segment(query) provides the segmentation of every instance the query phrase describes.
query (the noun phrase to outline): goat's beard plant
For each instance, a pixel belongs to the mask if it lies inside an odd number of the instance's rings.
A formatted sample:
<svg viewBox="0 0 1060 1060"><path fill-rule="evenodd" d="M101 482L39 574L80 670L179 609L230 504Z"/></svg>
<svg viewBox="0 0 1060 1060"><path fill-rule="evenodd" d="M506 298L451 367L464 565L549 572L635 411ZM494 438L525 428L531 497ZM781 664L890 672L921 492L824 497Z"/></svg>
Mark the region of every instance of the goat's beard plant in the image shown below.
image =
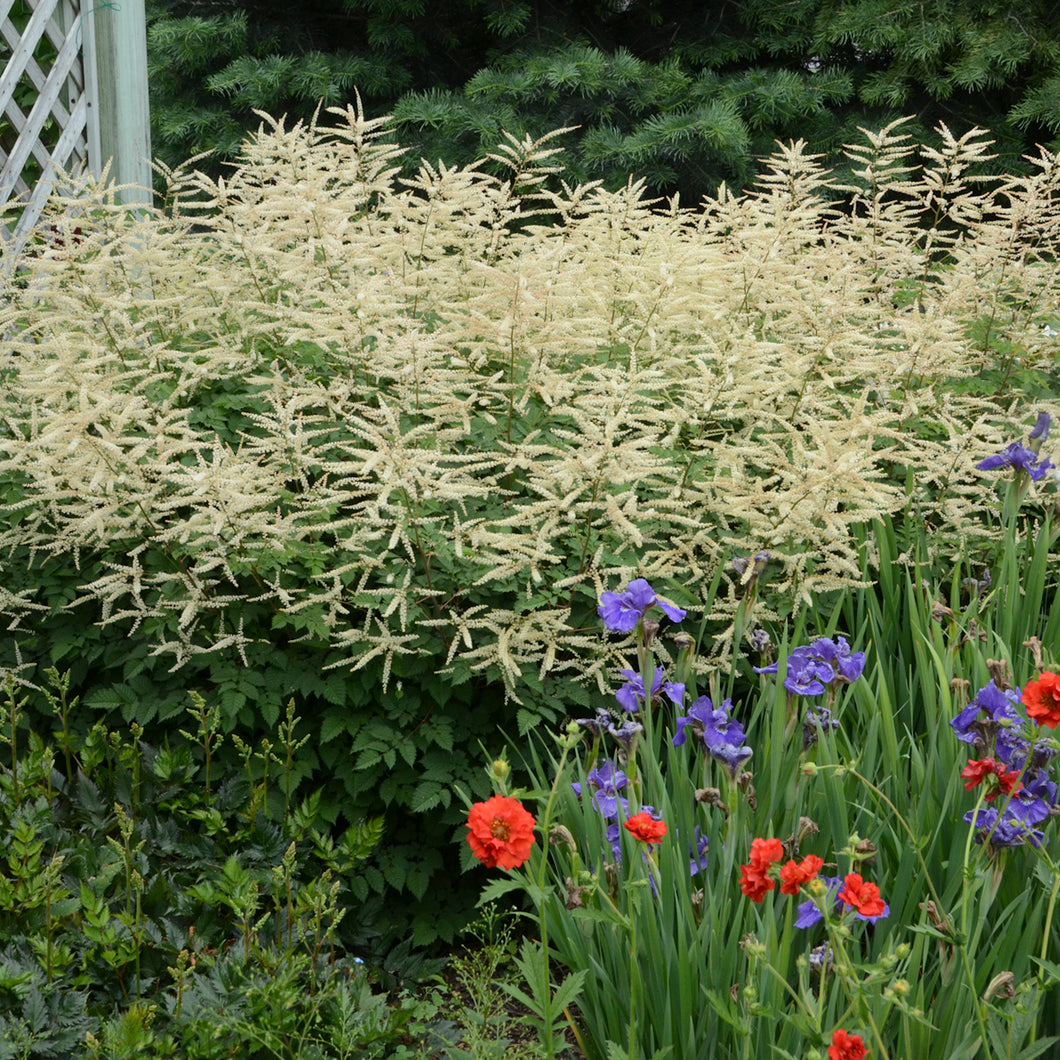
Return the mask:
<svg viewBox="0 0 1060 1060"><path fill-rule="evenodd" d="M462 673L486 673L524 702L531 671L553 679L602 672L577 630L603 573L645 565L710 603L715 657L727 656L740 595L724 559L745 543L772 552L771 583L761 602L773 611L859 581L857 525L903 508L907 477L926 515L955 530L941 550L989 537L968 439L998 440L1013 363L1008 357L998 398L957 385L997 368L1000 351L1023 350L1020 372L1053 371L1060 166L1044 151L1035 175L975 196L961 176L989 147L979 129L920 156L897 124L848 149L855 179L848 211L829 207L834 182L802 142L778 149L754 190L738 198L724 191L698 211L652 209L637 183L614 195L592 186L550 192L556 138L504 143L490 159L504 174L429 167L402 184L386 120L335 110L335 126L264 124L227 180L215 184L189 166L168 175L167 210L136 218L115 203L113 189L75 187L52 200L38 236L15 262L0 244L0 331L13 357L0 357L0 473L12 482L0 499L0 617L19 625L44 606L22 568L47 556L79 569L82 556L101 555L100 568L54 596L98 606L98 623L135 633L169 666L251 651L263 634L242 622L255 603L333 652L324 665L362 667L380 659L383 690L403 656L440 656Z"/></svg>
<svg viewBox="0 0 1060 1060"><path fill-rule="evenodd" d="M852 1057L870 1046L886 1057L882 1028L890 1009L904 1005L902 967L909 946L888 947L887 904L870 876L873 846L849 835L833 850L812 821L798 812L817 767L812 759L835 763L834 733L845 705L844 689L859 679L866 659L842 638L820 638L787 659L792 683L803 681L808 659L831 707L807 706L798 736L789 720L792 695L763 695L791 741L766 757L765 769L785 771L794 801L762 811L749 767L756 754L732 700L698 695L689 636L678 632L674 681L654 661L662 622L679 623L686 614L638 578L620 593L604 592L598 612L608 630L632 634L639 668L623 670L615 707L572 722L557 738L559 752L531 755L542 849L525 855L510 879L489 884L484 897L492 899L513 888L527 889L549 954L579 977L573 1032L589 1057L699 1057L767 1055L768 1047L829 1049L829 1055ZM490 864L477 848L485 806L501 806L496 797L471 808L468 840L477 858ZM508 770L489 770L496 788L507 797ZM786 838L761 835L770 828ZM879 984L875 996L864 983Z"/></svg>

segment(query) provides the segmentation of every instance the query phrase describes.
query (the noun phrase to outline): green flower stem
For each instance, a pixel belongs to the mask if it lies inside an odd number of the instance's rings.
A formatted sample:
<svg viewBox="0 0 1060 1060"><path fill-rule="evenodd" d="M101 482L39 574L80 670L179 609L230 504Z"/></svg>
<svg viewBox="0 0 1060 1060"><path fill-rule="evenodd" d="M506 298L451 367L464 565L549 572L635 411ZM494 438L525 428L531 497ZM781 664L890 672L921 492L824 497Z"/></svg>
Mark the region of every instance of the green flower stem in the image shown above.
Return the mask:
<svg viewBox="0 0 1060 1060"><path fill-rule="evenodd" d="M1050 858L1048 860L1053 873L1053 884L1047 906L1047 910L1040 951L1040 959L1045 960L1048 952L1048 941L1057 898L1060 891L1060 871Z"/></svg>
<svg viewBox="0 0 1060 1060"><path fill-rule="evenodd" d="M984 803L982 788L973 811L972 823L969 827L965 842L961 888L961 922L959 947L962 965L979 1028L982 1046L986 1056L989 1060L990 1052L985 1013L985 1002L981 1003L976 988L968 947L968 926L970 899L969 885L970 879L971 848L977 816Z"/></svg>
<svg viewBox="0 0 1060 1060"><path fill-rule="evenodd" d="M819 1005L816 1010L809 1005L799 991L795 990L783 975L768 961L764 962L766 970L776 979L782 990L789 994L795 1005L803 1009L809 1018L813 1020L820 1030L820 1016L823 1005ZM822 1000L824 991L822 984Z"/></svg>
<svg viewBox="0 0 1060 1060"><path fill-rule="evenodd" d="M651 692L655 668L654 654L645 641L642 620L636 627L638 665L645 692L644 702L639 713L640 721L644 728L643 738L646 747L654 749L654 728ZM638 812L643 802L641 785L636 763L636 748L639 741L634 740L626 764L627 783L634 799L631 803L631 813Z"/></svg>
<svg viewBox="0 0 1060 1060"><path fill-rule="evenodd" d="M560 739L561 754L540 822L542 849L534 884L538 896L542 959L544 963L545 998L540 998L542 1024L541 1033L546 1057L550 1060L555 1058L553 1029L555 1020L552 1009L551 975L549 965L549 949L545 891L552 812L557 796L560 779L564 776L567 759L571 751L581 740L580 732L569 732Z"/></svg>
<svg viewBox="0 0 1060 1060"><path fill-rule="evenodd" d="M630 1000L628 1054L628 1060L636 1060L636 1055L634 1049L636 1038L636 1018L642 990L642 984L637 963L637 936L636 932L637 916L632 914L629 918L630 932L630 957L629 966L630 988L629 996Z"/></svg>
<svg viewBox="0 0 1060 1060"><path fill-rule="evenodd" d="M857 971L842 942L842 932L838 931L829 910L825 914L826 932L828 940L827 945L832 948L835 959L837 971L841 974L846 992L853 1006L857 1007L868 1024L882 1060L889 1060L889 1054L884 1043L880 1030L862 994L851 987L857 980ZM827 964L827 953L826 951L825 972Z"/></svg>

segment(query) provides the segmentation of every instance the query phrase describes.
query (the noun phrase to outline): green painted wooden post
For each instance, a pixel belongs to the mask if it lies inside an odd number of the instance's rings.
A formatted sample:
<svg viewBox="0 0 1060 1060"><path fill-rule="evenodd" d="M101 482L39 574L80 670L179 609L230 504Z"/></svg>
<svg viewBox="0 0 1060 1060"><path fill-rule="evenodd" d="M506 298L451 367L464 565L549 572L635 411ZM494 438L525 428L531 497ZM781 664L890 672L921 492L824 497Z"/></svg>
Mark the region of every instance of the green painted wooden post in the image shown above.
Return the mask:
<svg viewBox="0 0 1060 1060"><path fill-rule="evenodd" d="M110 160L109 178L116 183L131 186L120 194L120 200L131 205L151 203L152 180L149 109L147 79L146 24L144 0L118 0L114 2L96 1L90 34L94 40L86 41L85 54L86 62L95 66L94 78L98 93L97 99L100 158L91 168L98 170Z"/></svg>

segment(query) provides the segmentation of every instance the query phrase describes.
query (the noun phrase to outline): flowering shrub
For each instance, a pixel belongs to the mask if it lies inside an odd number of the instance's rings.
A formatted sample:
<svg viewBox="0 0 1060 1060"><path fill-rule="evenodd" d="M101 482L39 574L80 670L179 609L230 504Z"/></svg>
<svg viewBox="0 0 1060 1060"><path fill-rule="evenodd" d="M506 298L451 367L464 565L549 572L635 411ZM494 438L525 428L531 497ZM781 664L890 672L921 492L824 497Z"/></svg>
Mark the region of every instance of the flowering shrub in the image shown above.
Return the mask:
<svg viewBox="0 0 1060 1060"><path fill-rule="evenodd" d="M837 591L969 560L986 567L1001 536L981 460L1008 445L1015 400L1056 409L1058 160L1045 151L1026 178L970 186L960 175L987 147L983 132L941 137L939 152L925 155L898 126L860 137L850 148L849 209L833 209L833 181L806 144L779 146L752 190L688 207L647 203L636 181L615 194L569 181L553 168L561 138L503 142L487 169L423 166L408 184L397 180L400 151L387 124L352 107L294 127L267 118L223 182L187 166L166 175L165 210L128 212L106 187L61 185L20 258L0 240L0 619L12 635L0 643L0 666L32 684L58 659L73 664L73 694L113 728L135 721L159 741L192 687L220 705L224 725L265 736L292 695L314 728L291 773L300 795L320 789L328 818L386 814L388 865L367 884L380 904L398 912L420 898L419 939L462 920L439 896L455 879L443 842L462 823L452 784L471 784L468 761L499 726L525 734L587 706L620 665L632 670L627 706L653 696L654 676L629 657L631 634L642 617L663 625L694 608L701 653L724 685L751 635L823 609L804 645L841 628L861 647L870 642L856 616L831 615ZM833 660L810 656L790 666L798 696L826 679ZM879 555L873 521L894 517L896 548ZM683 682L663 644L664 697ZM704 693L719 710L733 688L686 695L680 713ZM600 606L615 634L605 639L588 627ZM1029 497L1048 499L1053 468L1032 483ZM631 742L640 722L625 711L614 725ZM737 695L735 721L748 728L752 702ZM228 741L217 752L228 770L241 765ZM920 557L913 539L920 525L931 534ZM766 726L752 743L759 770Z"/></svg>
<svg viewBox="0 0 1060 1060"><path fill-rule="evenodd" d="M780 147L747 195L725 192L696 212L642 201L640 187L544 191L555 143L507 142L496 155L504 176L424 166L408 186L394 181L397 148L381 122L342 112L334 128L266 122L241 164L218 184L187 168L171 175L168 212L130 214L104 188L54 198L44 224L67 225L76 208L81 236L36 241L0 271L0 664L23 682L56 659L76 659L74 694L112 725L138 723L165 733L191 683L217 696L226 736L238 722L263 737L291 694L318 727L282 764L271 749L247 750L245 768L275 797L279 772L298 794L320 791L323 817L387 815L382 868L360 876L361 897L427 905L424 931L450 913L440 895L456 874L436 847L463 824L452 782L462 780L469 750L502 724L532 743L536 827L486 813L461 851L509 873L488 886L525 886L539 917L543 972L533 981L546 1039L555 1030L550 958L578 989L587 1047L604 1056L618 1036L630 1052L691 1057L730 1034L748 1056L823 1049L833 1026L856 1026L901 1055L969 1055L999 1034L1037 1039L1057 1026L1015 1019L1052 990L1051 739L998 678L967 728L981 772L981 803L963 822L966 766L947 727L963 688L986 687L988 649L1025 674L1033 640L1048 653L1060 641L1053 514L1056 472L1041 411L1024 444L1009 442L1016 401L1055 406L1060 164L1044 150L1028 177L971 189L961 174L986 149L981 132L919 152L896 125L850 148L849 209L836 211L821 192L833 184L804 143ZM787 862L824 861L808 892L829 941L808 950L798 911L774 891ZM769 864L749 862L759 902L740 891L740 860L753 838L774 835L785 850ZM1028 705L1047 730L1055 713L1054 659L1038 659L1039 693ZM644 813L667 826L660 842L641 843L623 826ZM552 748L534 741L567 712L585 717ZM218 750L217 767L240 773L245 758L233 741ZM689 632L670 635L688 611L698 621L702 660ZM1014 977L1012 1006L989 986L1004 971ZM616 670L624 679L612 704L595 702ZM1008 495L1002 506L986 487L1002 471Z"/></svg>

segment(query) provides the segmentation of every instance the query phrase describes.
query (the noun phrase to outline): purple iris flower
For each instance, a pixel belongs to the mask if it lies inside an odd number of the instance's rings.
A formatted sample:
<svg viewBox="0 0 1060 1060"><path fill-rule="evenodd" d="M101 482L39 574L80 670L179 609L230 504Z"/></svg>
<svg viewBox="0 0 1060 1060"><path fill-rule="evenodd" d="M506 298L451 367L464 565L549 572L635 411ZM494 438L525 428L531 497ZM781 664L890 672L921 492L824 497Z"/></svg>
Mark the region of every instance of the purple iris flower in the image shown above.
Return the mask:
<svg viewBox="0 0 1060 1060"><path fill-rule="evenodd" d="M609 761L605 761L602 765L590 771L586 779L589 786L593 791L593 802L596 808L605 819L617 819L620 804L624 813L628 811L628 800L617 793L627 785L627 775L618 769ZM577 796L582 796L582 785L578 782L573 782L571 786Z"/></svg>
<svg viewBox="0 0 1060 1060"><path fill-rule="evenodd" d="M1031 743L1016 728L1002 728L997 731L995 736L994 753L1010 769L1018 769L1022 771L1028 754L1031 749Z"/></svg>
<svg viewBox="0 0 1060 1060"><path fill-rule="evenodd" d="M1048 458L1038 461L1038 454L1032 449L1017 442L1013 442L1003 452L986 458L975 466L981 470L993 470L1008 466L1013 467L1018 472L1026 472L1033 481L1038 482L1053 465Z"/></svg>
<svg viewBox="0 0 1060 1060"><path fill-rule="evenodd" d="M607 709L600 707L597 709L595 718L590 718L576 719L576 723L591 732L593 736L599 737L613 726L613 719L610 713Z"/></svg>
<svg viewBox="0 0 1060 1060"><path fill-rule="evenodd" d="M725 765L734 779L740 768L752 755L752 750L743 743L747 736L741 723L729 717L733 702L727 698L717 710L708 696L700 696L689 708L687 716L677 717L677 732L672 741L674 747L683 745L686 739L685 729L691 724L694 733L702 736L705 745L711 756Z"/></svg>
<svg viewBox="0 0 1060 1060"><path fill-rule="evenodd" d="M1046 816L1049 816L1049 808L1056 805L1057 795L1057 784L1050 779L1044 770L1040 770L1031 779L1026 781L1015 797L1021 800L1032 797L1046 805Z"/></svg>
<svg viewBox="0 0 1060 1060"><path fill-rule="evenodd" d="M1039 773L1046 768L1049 762L1058 752L1055 746L1039 742L1032 743L1018 729L1005 727L996 731L995 755L1012 770L1026 771L1028 777ZM1026 724L1030 724L1025 719L1021 719ZM1025 779L1024 784L1031 783Z"/></svg>
<svg viewBox="0 0 1060 1060"><path fill-rule="evenodd" d="M820 732L830 730L834 731L839 728L839 721L832 717L831 711L824 707L812 707L805 712L802 726L803 742L803 750L808 750L818 742Z"/></svg>
<svg viewBox="0 0 1060 1060"><path fill-rule="evenodd" d="M679 622L686 616L686 611L678 608L667 600L657 595L645 579L635 579L629 583L625 591L617 593L613 592L605 592L601 594L598 614L607 629L617 632L628 632L635 628L638 622L648 609L655 605L659 606L665 615L675 622Z"/></svg>
<svg viewBox="0 0 1060 1060"><path fill-rule="evenodd" d="M808 959L809 965L812 971L819 975L834 965L834 959L829 945L826 943L813 948L808 955Z"/></svg>
<svg viewBox="0 0 1060 1060"><path fill-rule="evenodd" d="M836 912L841 912L846 908L853 908L855 918L875 924L879 919L889 916L889 905L885 902L883 912L875 916L868 916L861 913L855 908L846 906L837 896L844 883L844 877L819 877L827 887L828 896L832 898ZM811 899L798 904L797 915L794 923L796 927L806 929L815 925L824 919L824 914L815 902Z"/></svg>
<svg viewBox="0 0 1060 1060"><path fill-rule="evenodd" d="M771 658L773 653L773 647L770 635L765 629L757 628L750 636L751 647L761 656L767 658Z"/></svg>
<svg viewBox="0 0 1060 1060"><path fill-rule="evenodd" d="M819 638L810 645L797 647L788 657L784 686L791 694L812 696L824 693L827 687L835 682L852 683L862 674L865 664L865 652L852 652L846 639L842 635L833 640L826 638ZM767 666L753 668L756 674L778 674L780 662L775 662Z"/></svg>
<svg viewBox="0 0 1060 1060"><path fill-rule="evenodd" d="M784 688L794 695L816 696L825 693L826 687L836 678L836 672L830 663L811 654L812 649L808 647L799 647L788 657Z"/></svg>
<svg viewBox="0 0 1060 1060"><path fill-rule="evenodd" d="M963 818L966 823L974 824L977 829L976 842L983 843L989 835L989 844L995 848L1013 847L1022 845L1028 840L1035 846L1040 846L1045 834L1033 827L1033 822L1025 821L1013 811L1014 799L1005 808L1001 815L997 809L982 809L966 813Z"/></svg>
<svg viewBox="0 0 1060 1060"><path fill-rule="evenodd" d="M1040 451L1040 445L1046 441L1049 433L1051 418L1049 413L1042 412L1038 414L1036 424L1029 434L1028 439L1032 444L1030 447L1036 452Z"/></svg>
<svg viewBox="0 0 1060 1060"><path fill-rule="evenodd" d="M865 652L852 652L846 639L840 634L834 641L827 638L819 638L808 648L811 656L832 666L840 680L851 684L861 676L865 665Z"/></svg>
<svg viewBox="0 0 1060 1060"><path fill-rule="evenodd" d="M700 735L704 727L712 722L714 715L713 704L709 697L701 696L690 705L687 715L676 718L677 732L672 741L674 747L682 746L687 738L684 729L691 724L694 732ZM721 714L727 716L727 705L731 706L731 700L726 700L722 707Z"/></svg>
<svg viewBox="0 0 1060 1060"><path fill-rule="evenodd" d="M701 833L700 827L696 825L694 834L693 842L689 849L690 859L690 875L695 876L701 871L705 871L707 866L707 860L706 856L709 843L708 836Z"/></svg>
<svg viewBox="0 0 1060 1060"><path fill-rule="evenodd" d="M1019 690L1002 690L992 681L978 691L973 701L952 719L951 726L958 739L986 750L994 745L994 737L1003 729L1018 726L1027 719L1019 707L1020 697Z"/></svg>
<svg viewBox="0 0 1060 1060"><path fill-rule="evenodd" d="M620 727L610 724L607 731L624 749L627 754L631 754L636 737L644 731L643 725L628 719Z"/></svg>
<svg viewBox="0 0 1060 1060"><path fill-rule="evenodd" d="M711 757L725 765L731 777L735 780L742 766L753 754L753 750L742 742L747 738L740 722L730 719L724 727L718 729L716 737L709 728L704 734L704 740Z"/></svg>
<svg viewBox="0 0 1060 1060"><path fill-rule="evenodd" d="M615 697L621 707L628 713L636 713L639 708L638 700L645 699L645 692L643 678L633 670L625 669L619 672L628 681L616 692ZM684 694L684 684L663 682L663 667L655 667L651 692L653 701L661 689L676 706L681 706Z"/></svg>
<svg viewBox="0 0 1060 1060"><path fill-rule="evenodd" d="M1010 815L1024 825L1031 826L1041 823L1050 817L1050 803L1046 799L1024 787L1012 797L1005 807L1005 816ZM1043 783L1039 781L1037 791L1049 790L1050 782L1046 779ZM1053 789L1055 794L1055 785L1051 785Z"/></svg>

